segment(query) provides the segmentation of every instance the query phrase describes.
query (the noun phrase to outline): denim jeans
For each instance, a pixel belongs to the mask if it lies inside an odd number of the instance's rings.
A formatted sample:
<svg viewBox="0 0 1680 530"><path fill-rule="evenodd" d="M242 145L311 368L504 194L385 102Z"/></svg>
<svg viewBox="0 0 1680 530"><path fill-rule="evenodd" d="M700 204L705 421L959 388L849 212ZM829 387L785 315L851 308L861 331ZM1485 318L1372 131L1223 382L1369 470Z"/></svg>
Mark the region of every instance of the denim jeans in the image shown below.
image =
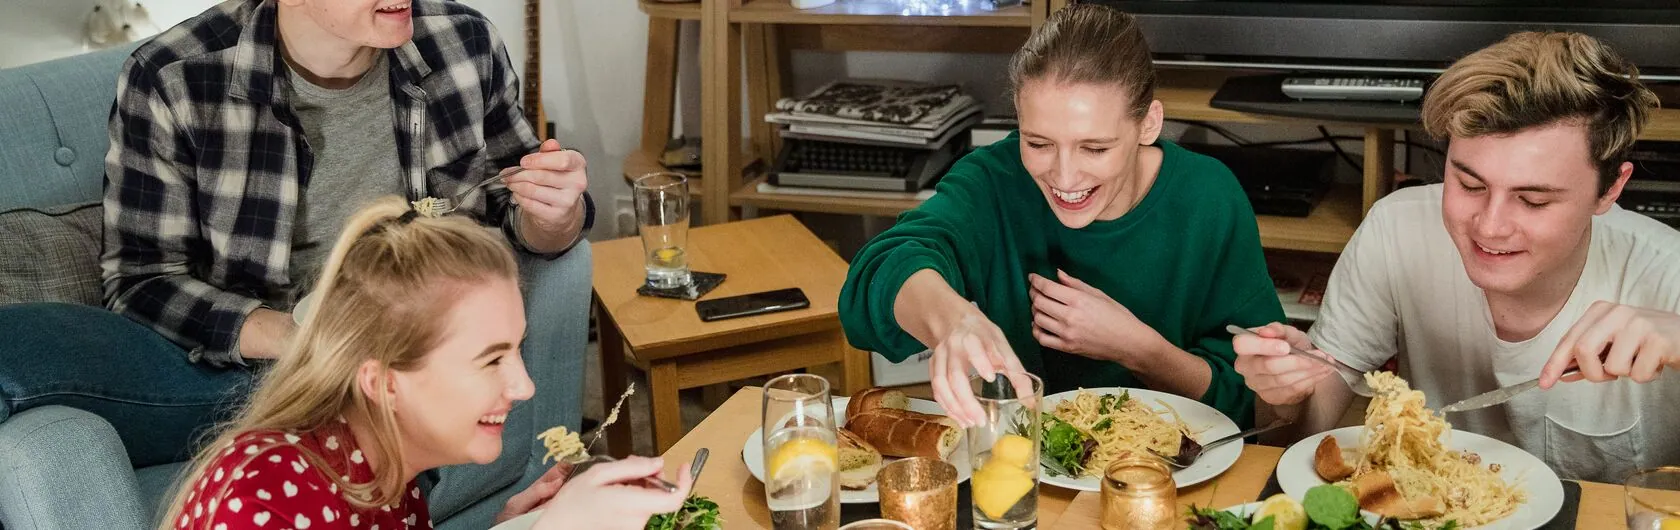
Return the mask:
<svg viewBox="0 0 1680 530"><path fill-rule="evenodd" d="M101 307L54 303L0 305L0 408L0 423L15 413L46 405L62 405L91 412L107 420L115 428L134 466L141 467L189 459L199 436L217 423L231 418L250 392L255 373L248 367L214 368L189 362L184 350L148 328Z"/></svg>

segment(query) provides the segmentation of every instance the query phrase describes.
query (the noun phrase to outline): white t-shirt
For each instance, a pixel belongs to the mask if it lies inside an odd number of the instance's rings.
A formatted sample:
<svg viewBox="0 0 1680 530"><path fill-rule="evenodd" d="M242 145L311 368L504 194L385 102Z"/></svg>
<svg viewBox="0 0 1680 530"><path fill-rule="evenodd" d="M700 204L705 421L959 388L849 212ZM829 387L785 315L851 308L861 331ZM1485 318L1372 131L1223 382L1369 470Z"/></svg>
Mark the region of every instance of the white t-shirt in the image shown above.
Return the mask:
<svg viewBox="0 0 1680 530"><path fill-rule="evenodd" d="M1537 377L1557 344L1593 302L1601 300L1680 313L1680 233L1656 221L1618 207L1594 219L1588 261L1572 295L1558 315L1535 337L1517 344L1498 339L1483 291L1472 284L1443 223L1441 184L1399 190L1377 203L1344 250L1329 280L1319 319L1308 333L1315 345L1353 368L1368 372L1397 355L1400 374L1426 395L1430 407L1437 408L1477 394ZM1539 457L1563 477L1619 483L1636 468L1680 464L1680 375L1668 373L1643 386L1626 379L1600 384L1583 381L1525 393L1503 405L1447 416L1454 427L1507 441Z"/></svg>

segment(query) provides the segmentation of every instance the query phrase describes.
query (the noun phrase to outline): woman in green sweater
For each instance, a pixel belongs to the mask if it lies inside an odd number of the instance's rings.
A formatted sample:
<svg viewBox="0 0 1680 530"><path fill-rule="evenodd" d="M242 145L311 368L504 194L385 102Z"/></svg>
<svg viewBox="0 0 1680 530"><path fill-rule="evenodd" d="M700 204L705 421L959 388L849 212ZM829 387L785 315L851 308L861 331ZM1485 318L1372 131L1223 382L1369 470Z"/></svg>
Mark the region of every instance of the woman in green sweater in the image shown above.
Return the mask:
<svg viewBox="0 0 1680 530"><path fill-rule="evenodd" d="M1159 138L1164 108L1153 97L1155 75L1145 40L1131 15L1097 5L1075 5L1054 14L1013 57L1009 70L1021 130L958 161L937 187L937 194L867 244L854 258L840 301L840 316L850 343L898 362L930 347L933 395L960 424L975 425L983 416L967 381L973 371L989 380L1001 373L1022 389L1027 371L1043 377L1048 393L1084 387L1144 387L1198 399L1245 425L1252 424L1253 394L1232 366L1235 357L1225 325L1258 326L1284 318L1266 269L1252 209L1235 178L1223 164Z"/></svg>

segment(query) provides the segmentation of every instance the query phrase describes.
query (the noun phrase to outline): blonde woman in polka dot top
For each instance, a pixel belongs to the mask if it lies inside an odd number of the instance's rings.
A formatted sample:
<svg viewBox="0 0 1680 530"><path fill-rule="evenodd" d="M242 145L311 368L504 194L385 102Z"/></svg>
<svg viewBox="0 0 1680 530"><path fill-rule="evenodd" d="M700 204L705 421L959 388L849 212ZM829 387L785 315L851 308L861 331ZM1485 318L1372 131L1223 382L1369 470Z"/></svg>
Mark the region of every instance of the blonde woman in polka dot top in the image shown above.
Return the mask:
<svg viewBox="0 0 1680 530"><path fill-rule="evenodd" d="M533 388L518 349L526 329L514 258L505 241L465 217L421 218L400 200L393 198L373 205L348 222L319 280L320 303L309 315L287 351L264 378L243 412L200 452L159 526L160 530L324 529L401 530L431 528L427 506L414 478L427 469L470 462L489 463L500 455L503 420L515 402L532 397ZM671 493L630 485L663 470L659 459L631 458L569 477L560 466L508 501L497 522L543 508L534 528L641 529L651 515L678 510L693 483L685 470Z"/></svg>

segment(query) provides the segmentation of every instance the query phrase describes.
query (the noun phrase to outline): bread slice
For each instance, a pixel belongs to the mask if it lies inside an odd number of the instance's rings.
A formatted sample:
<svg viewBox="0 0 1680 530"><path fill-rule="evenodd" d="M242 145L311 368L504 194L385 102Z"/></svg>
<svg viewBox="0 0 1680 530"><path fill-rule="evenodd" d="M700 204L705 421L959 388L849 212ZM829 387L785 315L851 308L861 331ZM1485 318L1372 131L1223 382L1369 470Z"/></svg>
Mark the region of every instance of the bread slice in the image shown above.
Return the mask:
<svg viewBox="0 0 1680 530"><path fill-rule="evenodd" d="M1385 516L1408 520L1435 517L1444 513L1444 505L1439 499L1429 496L1408 500L1398 490L1391 476L1386 471L1374 471L1360 476L1355 482L1355 492L1360 508Z"/></svg>
<svg viewBox="0 0 1680 530"><path fill-rule="evenodd" d="M872 410L878 408L909 409L909 398L901 391L880 387L874 387L859 392L851 397L847 405L845 417L849 419L865 411Z"/></svg>
<svg viewBox="0 0 1680 530"><path fill-rule="evenodd" d="M882 466L882 455L876 448L850 431L843 428L837 430L839 446L840 481L842 488L854 490L865 489L874 483L877 473Z"/></svg>
<svg viewBox="0 0 1680 530"><path fill-rule="evenodd" d="M1329 482L1339 482L1354 474L1354 468L1346 462L1338 441L1334 436L1325 436L1315 450L1314 463L1314 469L1321 478Z"/></svg>
<svg viewBox="0 0 1680 530"><path fill-rule="evenodd" d="M877 408L862 412L848 420L845 427L878 449L883 455L897 457L911 457L918 456L947 459L961 441L963 431L955 426L954 420L944 416L938 416L905 410L886 408Z"/></svg>

